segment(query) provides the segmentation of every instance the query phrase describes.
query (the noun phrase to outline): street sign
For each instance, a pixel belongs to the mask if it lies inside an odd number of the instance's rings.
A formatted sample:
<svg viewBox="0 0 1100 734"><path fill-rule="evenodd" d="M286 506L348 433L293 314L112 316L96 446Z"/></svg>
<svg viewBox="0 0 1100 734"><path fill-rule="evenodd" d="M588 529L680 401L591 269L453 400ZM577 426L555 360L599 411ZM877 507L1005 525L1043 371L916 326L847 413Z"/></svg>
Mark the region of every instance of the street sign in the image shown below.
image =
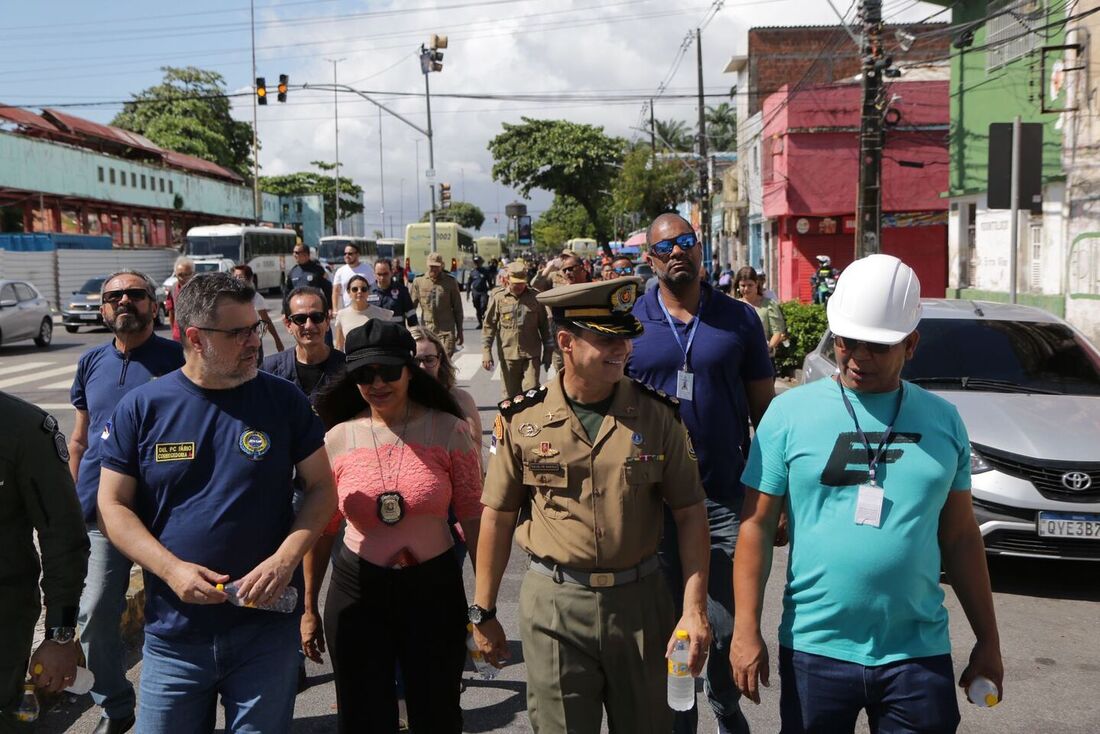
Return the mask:
<svg viewBox="0 0 1100 734"><path fill-rule="evenodd" d="M989 128L989 148L987 175L988 187L987 200L989 209L1011 209L1012 159L1012 123L990 123ZM1042 123L1021 123L1019 187L1018 207L1036 214L1042 213L1042 183L1043 127Z"/></svg>
<svg viewBox="0 0 1100 734"><path fill-rule="evenodd" d="M435 168L425 169L425 178L430 181L434 179L436 175Z"/></svg>

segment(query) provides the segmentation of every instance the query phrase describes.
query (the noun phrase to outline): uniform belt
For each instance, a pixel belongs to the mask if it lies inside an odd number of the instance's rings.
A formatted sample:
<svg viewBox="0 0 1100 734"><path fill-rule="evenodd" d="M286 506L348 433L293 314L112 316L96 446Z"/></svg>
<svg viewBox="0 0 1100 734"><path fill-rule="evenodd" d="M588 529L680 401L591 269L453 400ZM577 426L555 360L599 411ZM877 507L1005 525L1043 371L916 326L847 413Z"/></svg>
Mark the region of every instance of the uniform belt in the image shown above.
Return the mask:
<svg viewBox="0 0 1100 734"><path fill-rule="evenodd" d="M660 568L658 558L655 554L633 568L614 572L594 572L574 570L546 560L531 556L530 570L540 574L553 578L556 583L568 582L592 588L608 588L635 582L648 576Z"/></svg>

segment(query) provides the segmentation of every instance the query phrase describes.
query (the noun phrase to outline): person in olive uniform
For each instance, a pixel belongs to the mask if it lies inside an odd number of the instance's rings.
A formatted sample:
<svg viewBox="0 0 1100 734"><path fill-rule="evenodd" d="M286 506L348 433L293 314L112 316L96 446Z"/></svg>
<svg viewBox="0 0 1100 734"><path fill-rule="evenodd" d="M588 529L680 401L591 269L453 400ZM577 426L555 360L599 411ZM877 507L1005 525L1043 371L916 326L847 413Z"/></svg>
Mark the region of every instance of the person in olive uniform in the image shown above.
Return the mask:
<svg viewBox="0 0 1100 734"><path fill-rule="evenodd" d="M74 637L79 602L87 569L89 543L79 500L69 471L67 443L55 419L35 406L0 391L0 479L0 556L3 560L3 581L0 585L0 733L30 731L10 716L20 702L24 680L29 670L36 688L55 693L72 684L75 677L79 649ZM40 614L39 558L41 562L41 586L46 607L46 639L31 656L34 629ZM34 531L38 533L40 552L35 548Z"/></svg>
<svg viewBox="0 0 1100 734"><path fill-rule="evenodd" d="M522 260L508 264L508 286L491 291L483 325L483 366L486 371L492 371L494 364L492 352L495 341L500 343L502 387L506 398L539 386L540 362L548 368L554 348L546 308L538 303L535 292L528 287L526 265Z"/></svg>
<svg viewBox="0 0 1100 734"><path fill-rule="evenodd" d="M675 629L686 629L691 637L689 666L695 675L702 669L710 636L705 607L709 551L704 495L688 434L679 420L673 398L623 376L623 368L641 324L630 313L640 280L628 278L566 286L538 295L538 302L552 309L557 344L565 359L565 370L551 384L503 401L494 427L477 558L475 604L468 609L476 643L491 663L499 665L508 657L505 637L494 608L515 532L516 543L532 557L520 591L520 626L528 677L528 711L535 734L597 734L606 707L610 732L668 734L673 722L666 696L666 661ZM666 504L679 527L685 601L683 617L676 623L673 604L656 556Z"/></svg>
<svg viewBox="0 0 1100 734"><path fill-rule="evenodd" d="M433 252L428 255L426 261L428 273L414 278L411 290L413 304L420 307L422 314L421 325L435 333L444 343L448 356L452 356L456 350L456 346L464 343L463 326L463 309L460 290L454 278L443 270L443 259L441 255Z"/></svg>

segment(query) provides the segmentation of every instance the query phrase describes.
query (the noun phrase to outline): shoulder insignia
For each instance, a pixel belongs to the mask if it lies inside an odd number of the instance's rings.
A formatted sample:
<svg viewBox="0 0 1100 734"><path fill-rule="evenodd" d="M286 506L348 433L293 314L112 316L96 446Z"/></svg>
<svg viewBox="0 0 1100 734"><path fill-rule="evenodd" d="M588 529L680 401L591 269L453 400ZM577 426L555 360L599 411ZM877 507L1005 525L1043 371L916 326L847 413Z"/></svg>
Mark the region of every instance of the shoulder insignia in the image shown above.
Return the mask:
<svg viewBox="0 0 1100 734"><path fill-rule="evenodd" d="M636 378L631 378L647 396L651 397L663 402L677 410L677 416L680 403L679 399Z"/></svg>
<svg viewBox="0 0 1100 734"><path fill-rule="evenodd" d="M51 415L46 415L42 425L43 430L50 433L56 432L58 428L58 421Z"/></svg>
<svg viewBox="0 0 1100 734"><path fill-rule="evenodd" d="M501 415L507 418L530 406L538 404L544 400L547 394L547 388L541 385L539 388L531 390L504 401L498 404Z"/></svg>

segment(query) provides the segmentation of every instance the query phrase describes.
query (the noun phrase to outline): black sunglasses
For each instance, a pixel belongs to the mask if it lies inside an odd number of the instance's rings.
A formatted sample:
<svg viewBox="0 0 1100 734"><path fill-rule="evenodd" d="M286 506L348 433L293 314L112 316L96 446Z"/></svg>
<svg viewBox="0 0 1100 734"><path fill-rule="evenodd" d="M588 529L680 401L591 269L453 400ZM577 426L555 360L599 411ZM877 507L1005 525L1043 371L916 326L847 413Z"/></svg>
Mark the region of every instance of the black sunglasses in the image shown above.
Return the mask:
<svg viewBox="0 0 1100 734"><path fill-rule="evenodd" d="M307 250L294 250L293 253L295 255L302 255L309 254Z"/></svg>
<svg viewBox="0 0 1100 734"><path fill-rule="evenodd" d="M128 297L131 301L142 301L149 298L149 293L145 289L139 288L128 288L124 289L106 291L103 295L102 300L106 303L114 304L120 302L124 296Z"/></svg>
<svg viewBox="0 0 1100 734"><path fill-rule="evenodd" d="M370 365L356 369L351 376L356 383L362 385L368 385L373 383L376 376L380 377L385 382L393 382L399 380L403 374L404 365Z"/></svg>
<svg viewBox="0 0 1100 734"><path fill-rule="evenodd" d="M885 354L895 345L891 345L846 338L839 335L833 335L834 344L839 348L847 352L853 352L861 346L866 347L867 350L875 354Z"/></svg>
<svg viewBox="0 0 1100 734"><path fill-rule="evenodd" d="M652 253L664 257L672 254L674 247L678 246L682 249L686 250L695 247L698 243L698 239L694 233L685 233L669 239L661 240L652 244L651 249Z"/></svg>
<svg viewBox="0 0 1100 734"><path fill-rule="evenodd" d="M287 316L291 322L299 326L304 326L307 321L311 321L315 324L322 324L328 318L326 313L319 311L315 311L307 313L298 313Z"/></svg>
<svg viewBox="0 0 1100 734"><path fill-rule="evenodd" d="M366 287L360 287L356 286L348 288L349 292L354 293L367 292L369 289Z"/></svg>
<svg viewBox="0 0 1100 734"><path fill-rule="evenodd" d="M345 257L350 256L355 256L359 254L359 253L353 251L350 251L342 253Z"/></svg>

